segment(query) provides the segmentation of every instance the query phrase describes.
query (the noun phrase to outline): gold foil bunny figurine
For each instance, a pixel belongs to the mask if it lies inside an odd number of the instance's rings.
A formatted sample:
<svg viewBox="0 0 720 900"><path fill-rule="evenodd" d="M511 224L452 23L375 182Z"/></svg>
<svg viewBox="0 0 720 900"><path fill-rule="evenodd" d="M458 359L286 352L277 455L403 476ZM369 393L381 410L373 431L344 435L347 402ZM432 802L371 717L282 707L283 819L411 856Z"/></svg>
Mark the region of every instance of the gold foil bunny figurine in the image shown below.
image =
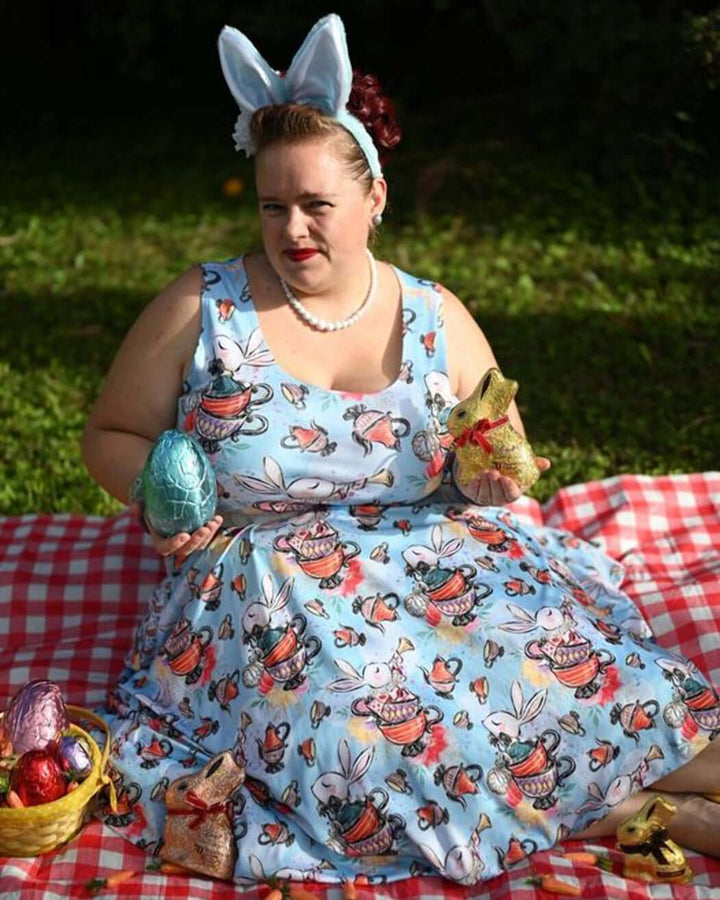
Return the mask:
<svg viewBox="0 0 720 900"><path fill-rule="evenodd" d="M676 813L677 806L658 795L653 795L643 806L639 812L620 823L616 831L617 847L624 855L624 877L650 882L670 882L689 883L694 876L681 848L668 836L667 825Z"/></svg>
<svg viewBox="0 0 720 900"><path fill-rule="evenodd" d="M167 812L162 849L159 854L163 860L221 879L232 879L237 855L233 822L233 803L230 798L244 782L245 772L235 761L229 750L211 759L199 772L178 778L167 787L165 797Z"/></svg>
<svg viewBox="0 0 720 900"><path fill-rule="evenodd" d="M533 485L540 475L533 450L528 441L513 428L508 419L507 411L518 390L518 382L504 378L498 368L491 368L485 374L471 395L453 408L447 422L448 431L455 437L454 447L457 461L456 478L461 485L467 484L484 471L494 469L514 480L523 492Z"/></svg>

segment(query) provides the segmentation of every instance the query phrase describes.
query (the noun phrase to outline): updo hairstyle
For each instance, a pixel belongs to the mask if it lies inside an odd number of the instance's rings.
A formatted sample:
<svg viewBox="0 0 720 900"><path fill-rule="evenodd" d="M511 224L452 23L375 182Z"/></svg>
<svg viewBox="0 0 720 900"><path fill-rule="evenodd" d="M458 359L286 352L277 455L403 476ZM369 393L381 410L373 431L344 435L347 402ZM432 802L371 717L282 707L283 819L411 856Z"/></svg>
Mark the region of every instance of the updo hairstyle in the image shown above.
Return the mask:
<svg viewBox="0 0 720 900"><path fill-rule="evenodd" d="M337 144L341 159L347 166L353 178L361 182L367 194L372 189L373 177L367 161L360 147L350 133L335 120L316 108L298 104L283 104L264 107L255 111L250 122L250 134L258 153L265 147L279 141L291 142L313 137L339 137ZM383 166L388 154L400 141L401 131L396 123L393 103L383 94L377 77L371 74L365 75L354 69L351 92L347 108L366 128L379 152L380 161Z"/></svg>

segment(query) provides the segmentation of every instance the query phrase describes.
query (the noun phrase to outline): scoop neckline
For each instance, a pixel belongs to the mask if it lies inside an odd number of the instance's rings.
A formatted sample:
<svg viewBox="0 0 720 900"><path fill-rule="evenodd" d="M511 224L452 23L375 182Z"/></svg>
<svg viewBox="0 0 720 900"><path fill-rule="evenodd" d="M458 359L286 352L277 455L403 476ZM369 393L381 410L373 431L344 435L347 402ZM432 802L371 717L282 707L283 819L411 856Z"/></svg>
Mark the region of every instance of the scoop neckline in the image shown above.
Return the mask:
<svg viewBox="0 0 720 900"><path fill-rule="evenodd" d="M279 363L274 352L267 341L259 319L258 313L250 287L245 261L247 254L243 254L231 261L235 263L239 261L244 281L244 292L242 286L239 293L243 293L253 317L255 325L262 339L264 345L272 355L276 369L284 379L294 382L315 392L319 391L330 395L343 396L355 398L378 397L385 393L394 389L401 383L400 379L407 349L406 332L402 327L401 366L397 376L391 383L377 391L371 392L341 390L319 386L307 381L292 374ZM393 271L398 282L400 290L401 314L401 320L404 324L407 296L403 279L400 271L393 263L387 263Z"/></svg>

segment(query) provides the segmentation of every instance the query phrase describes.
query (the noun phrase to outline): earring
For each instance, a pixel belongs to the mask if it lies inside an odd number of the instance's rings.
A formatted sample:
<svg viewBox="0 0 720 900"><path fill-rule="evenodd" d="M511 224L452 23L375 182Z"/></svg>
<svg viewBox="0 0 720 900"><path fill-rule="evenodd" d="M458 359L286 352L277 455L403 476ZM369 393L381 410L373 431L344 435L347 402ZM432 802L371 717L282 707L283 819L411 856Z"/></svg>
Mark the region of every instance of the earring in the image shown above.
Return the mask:
<svg viewBox="0 0 720 900"><path fill-rule="evenodd" d="M378 227L380 226L383 220L381 214L377 214L372 217L372 222L373 226L377 228Z"/></svg>

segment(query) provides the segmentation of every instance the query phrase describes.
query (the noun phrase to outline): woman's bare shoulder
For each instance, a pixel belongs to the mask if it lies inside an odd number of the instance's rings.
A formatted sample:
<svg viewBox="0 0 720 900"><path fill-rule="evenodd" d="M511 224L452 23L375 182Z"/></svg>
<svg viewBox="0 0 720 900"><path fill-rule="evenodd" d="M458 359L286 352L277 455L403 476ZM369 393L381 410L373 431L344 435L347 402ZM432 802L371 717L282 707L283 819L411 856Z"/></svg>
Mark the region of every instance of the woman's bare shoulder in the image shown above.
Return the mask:
<svg viewBox="0 0 720 900"><path fill-rule="evenodd" d="M461 399L468 396L487 369L497 364L491 347L479 324L463 301L445 287L440 285L441 294L443 299L443 315L446 331L446 340L448 364L448 374L453 392Z"/></svg>
<svg viewBox="0 0 720 900"><path fill-rule="evenodd" d="M131 431L151 437L157 433L157 422L164 423L163 427L171 427L176 399L182 391L183 372L194 351L201 331L201 308L202 274L200 266L194 266L164 287L145 307L129 330L116 354L88 423L97 427Z"/></svg>
<svg viewBox="0 0 720 900"><path fill-rule="evenodd" d="M143 313L151 316L199 314L200 302L203 284L203 273L200 265L194 265L182 273L160 290L148 304Z"/></svg>

